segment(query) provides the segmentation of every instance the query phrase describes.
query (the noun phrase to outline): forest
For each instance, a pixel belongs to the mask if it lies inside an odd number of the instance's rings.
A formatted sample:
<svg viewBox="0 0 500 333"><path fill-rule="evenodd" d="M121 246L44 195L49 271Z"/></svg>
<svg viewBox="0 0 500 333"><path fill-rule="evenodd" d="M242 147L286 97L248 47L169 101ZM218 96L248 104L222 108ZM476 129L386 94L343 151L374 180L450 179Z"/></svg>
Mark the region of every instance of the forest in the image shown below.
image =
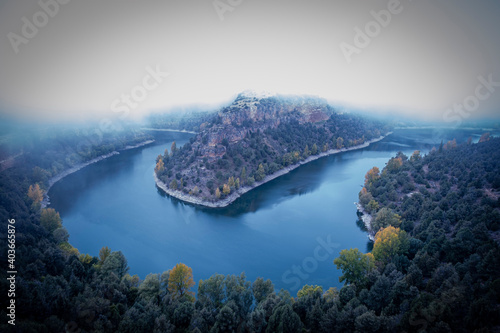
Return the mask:
<svg viewBox="0 0 500 333"><path fill-rule="evenodd" d="M289 97L251 98L241 95L231 105L223 109L200 126L201 131L186 144L179 148L174 144L157 157L155 172L159 179L171 189L210 202L216 202L244 187L249 187L280 170L334 149L350 148L387 134L391 128L381 122L350 114L338 113L324 101L315 98L301 97L294 99Z"/></svg>
<svg viewBox="0 0 500 333"><path fill-rule="evenodd" d="M272 281L260 278L249 282L244 275L214 275L205 280L195 281L196 272L182 263L142 279L130 275L126 257L118 250L104 246L96 257L81 253L68 243L68 234L58 213L51 208L41 209L39 204L43 193L43 179L37 178L36 167L48 170L46 164L36 165L37 159L25 149L22 162L0 172L0 220L5 231L8 219L16 220L16 266L20 267L16 282L16 331L25 332L376 332L492 332L499 327L500 271L499 225L500 221L500 140L484 135L478 144L447 142L423 156L417 151L408 157L401 153L389 160L382 170L373 168L367 172L364 186L360 193L360 202L372 217L371 227L375 233L375 241L371 253L363 253L357 249L343 249L331 265L342 270L341 282L345 284L340 290L305 284L295 296L284 290L275 290ZM38 146L42 164L49 160L50 149ZM1 292L5 296L9 287L9 281L2 275L0 286ZM2 297L1 317L7 318L7 299ZM3 320L0 330L7 333L12 327ZM6 254L7 240L1 237L1 247ZM2 267L7 267L6 257L2 256Z"/></svg>

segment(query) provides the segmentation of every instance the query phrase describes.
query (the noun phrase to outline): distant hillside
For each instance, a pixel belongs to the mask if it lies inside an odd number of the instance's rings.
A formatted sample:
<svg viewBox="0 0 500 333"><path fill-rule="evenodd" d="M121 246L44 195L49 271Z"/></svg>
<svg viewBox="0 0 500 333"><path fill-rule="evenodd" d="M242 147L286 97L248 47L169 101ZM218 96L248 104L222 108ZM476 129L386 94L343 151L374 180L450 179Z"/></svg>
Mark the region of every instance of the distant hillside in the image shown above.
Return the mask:
<svg viewBox="0 0 500 333"><path fill-rule="evenodd" d="M249 188L282 170L322 154L332 153L334 149L342 149L357 146L387 133L388 129L381 122L370 121L355 115L339 114L323 99L305 96L260 96L250 93L241 93L232 104L222 109L209 120L200 125L200 133L182 148L173 147L157 158L156 174L166 191L184 200L188 194L192 203L214 202L236 198L243 188Z"/></svg>

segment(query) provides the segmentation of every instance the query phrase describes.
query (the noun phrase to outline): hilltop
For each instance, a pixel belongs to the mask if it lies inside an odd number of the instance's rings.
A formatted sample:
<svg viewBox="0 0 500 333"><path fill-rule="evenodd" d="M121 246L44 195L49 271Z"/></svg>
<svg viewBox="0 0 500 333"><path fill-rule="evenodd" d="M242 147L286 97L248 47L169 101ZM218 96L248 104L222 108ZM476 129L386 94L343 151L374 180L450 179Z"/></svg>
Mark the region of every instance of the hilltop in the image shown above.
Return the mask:
<svg viewBox="0 0 500 333"><path fill-rule="evenodd" d="M182 147L178 148L175 143L161 155L157 156L155 174L158 186L171 195L185 201L212 207L226 206L242 194L255 187L279 176L304 163L343 150L364 146L375 139L379 139L390 130L381 123L366 119L359 116L339 113L323 99L311 96L288 96L243 92L228 106L223 108L200 126L200 132Z"/></svg>

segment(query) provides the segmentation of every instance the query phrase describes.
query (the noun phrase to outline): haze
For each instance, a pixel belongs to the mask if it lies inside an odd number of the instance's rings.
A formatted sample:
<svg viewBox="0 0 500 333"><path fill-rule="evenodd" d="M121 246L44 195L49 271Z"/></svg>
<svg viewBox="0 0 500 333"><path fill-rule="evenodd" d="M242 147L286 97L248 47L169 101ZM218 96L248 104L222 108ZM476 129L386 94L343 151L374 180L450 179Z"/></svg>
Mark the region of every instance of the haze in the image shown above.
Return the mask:
<svg viewBox="0 0 500 333"><path fill-rule="evenodd" d="M377 32L368 45L347 57L341 48L342 42L355 46L355 27L365 30L367 24L375 19L371 11L387 10L393 1L350 1L220 0L226 7L217 11L212 0L142 1L120 0L94 1L74 1L58 5L58 11L29 38L23 34L24 16L31 24L42 9L37 1L0 1L0 106L3 114L27 119L76 120L101 117L113 113L122 103L120 97L147 83L146 95L129 105L132 117L140 117L152 111L165 110L184 105L203 104L209 106L226 102L243 90L251 89L290 94L311 94L326 98L334 104L383 112L394 111L406 116L443 121L447 109L475 94L481 77L500 83L500 43L498 38L500 7L499 1L421 1L401 0L397 14L392 14L389 22ZM500 87L493 85L487 97L481 99L468 118L497 117L500 100ZM163 73L158 80L145 78L155 70ZM13 34L24 38L22 43L16 38Z"/></svg>

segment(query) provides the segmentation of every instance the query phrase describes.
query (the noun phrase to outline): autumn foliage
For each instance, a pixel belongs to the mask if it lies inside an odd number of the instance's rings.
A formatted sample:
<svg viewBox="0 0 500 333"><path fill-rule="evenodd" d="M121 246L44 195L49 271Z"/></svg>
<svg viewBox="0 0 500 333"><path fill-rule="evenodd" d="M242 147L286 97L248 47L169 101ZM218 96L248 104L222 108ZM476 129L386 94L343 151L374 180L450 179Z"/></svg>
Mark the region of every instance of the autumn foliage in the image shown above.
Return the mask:
<svg viewBox="0 0 500 333"><path fill-rule="evenodd" d="M170 272L168 280L168 289L174 298L182 298L186 296L191 299L195 294L189 290L195 285L191 268L182 263L178 263Z"/></svg>

